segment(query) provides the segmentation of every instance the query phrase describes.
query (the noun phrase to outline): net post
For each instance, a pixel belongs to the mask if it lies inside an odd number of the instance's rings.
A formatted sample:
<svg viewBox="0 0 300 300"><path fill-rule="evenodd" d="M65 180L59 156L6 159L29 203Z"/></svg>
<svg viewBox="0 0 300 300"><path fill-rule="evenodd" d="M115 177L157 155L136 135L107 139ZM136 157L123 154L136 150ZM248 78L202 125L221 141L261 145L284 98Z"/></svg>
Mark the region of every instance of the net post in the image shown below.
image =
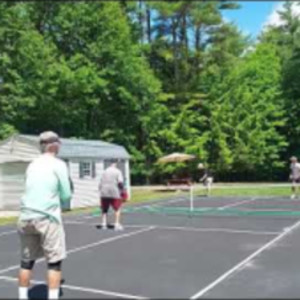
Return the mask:
<svg viewBox="0 0 300 300"><path fill-rule="evenodd" d="M190 189L190 212L193 212L194 208L194 199L193 195L194 197L193 192L193 185L191 182Z"/></svg>

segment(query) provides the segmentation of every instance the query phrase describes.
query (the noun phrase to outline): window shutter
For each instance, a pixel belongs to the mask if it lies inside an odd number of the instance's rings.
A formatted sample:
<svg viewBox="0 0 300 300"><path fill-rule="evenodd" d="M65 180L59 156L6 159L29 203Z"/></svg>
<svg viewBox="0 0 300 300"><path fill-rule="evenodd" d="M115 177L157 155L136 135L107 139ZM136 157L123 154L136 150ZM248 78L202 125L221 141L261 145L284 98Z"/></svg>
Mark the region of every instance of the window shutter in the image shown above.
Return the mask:
<svg viewBox="0 0 300 300"><path fill-rule="evenodd" d="M79 162L79 177L82 178L83 178L83 166L82 162Z"/></svg>
<svg viewBox="0 0 300 300"><path fill-rule="evenodd" d="M95 178L96 176L96 166L95 162L92 162L92 178Z"/></svg>

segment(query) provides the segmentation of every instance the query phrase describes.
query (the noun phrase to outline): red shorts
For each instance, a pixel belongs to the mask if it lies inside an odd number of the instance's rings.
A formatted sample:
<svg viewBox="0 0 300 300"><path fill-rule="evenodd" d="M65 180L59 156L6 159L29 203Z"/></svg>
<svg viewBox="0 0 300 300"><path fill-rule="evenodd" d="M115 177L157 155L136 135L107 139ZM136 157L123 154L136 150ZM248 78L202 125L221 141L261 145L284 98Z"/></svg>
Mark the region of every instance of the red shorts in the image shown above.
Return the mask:
<svg viewBox="0 0 300 300"><path fill-rule="evenodd" d="M120 208L123 202L123 200L122 199L106 198L101 198L101 205L102 213L107 213L109 211L109 207L112 206L115 211L118 211Z"/></svg>

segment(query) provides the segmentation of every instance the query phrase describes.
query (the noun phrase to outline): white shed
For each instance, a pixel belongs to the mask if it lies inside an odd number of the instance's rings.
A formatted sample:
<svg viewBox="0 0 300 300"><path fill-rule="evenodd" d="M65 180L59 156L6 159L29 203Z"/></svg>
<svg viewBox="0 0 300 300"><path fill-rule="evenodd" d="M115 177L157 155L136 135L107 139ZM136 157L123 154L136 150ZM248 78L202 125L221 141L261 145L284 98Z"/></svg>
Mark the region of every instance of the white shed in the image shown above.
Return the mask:
<svg viewBox="0 0 300 300"><path fill-rule="evenodd" d="M125 184L130 197L130 169L129 162L130 156L124 147L115 144L94 140L88 140L66 139L62 138L61 143L62 141L59 157L67 163L74 186L74 193L70 204L65 207L70 209L78 207L96 206L99 205L99 200L98 185L102 172L110 163L112 159L119 159L118 167L121 169L125 179ZM18 210L21 196L24 190L24 179L25 171L29 163L40 154L38 140L38 136L26 135L14 135L0 143L0 210Z"/></svg>

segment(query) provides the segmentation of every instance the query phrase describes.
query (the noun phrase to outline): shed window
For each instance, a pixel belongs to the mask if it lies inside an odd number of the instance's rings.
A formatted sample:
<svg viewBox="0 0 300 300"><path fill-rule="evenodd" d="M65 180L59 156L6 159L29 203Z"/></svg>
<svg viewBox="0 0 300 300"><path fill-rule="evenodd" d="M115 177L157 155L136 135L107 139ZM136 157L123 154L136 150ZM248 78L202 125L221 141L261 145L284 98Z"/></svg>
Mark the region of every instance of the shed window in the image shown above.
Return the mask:
<svg viewBox="0 0 300 300"><path fill-rule="evenodd" d="M80 178L88 177L91 178L95 178L96 174L95 173L95 162L90 162L84 161L79 163L80 173Z"/></svg>

